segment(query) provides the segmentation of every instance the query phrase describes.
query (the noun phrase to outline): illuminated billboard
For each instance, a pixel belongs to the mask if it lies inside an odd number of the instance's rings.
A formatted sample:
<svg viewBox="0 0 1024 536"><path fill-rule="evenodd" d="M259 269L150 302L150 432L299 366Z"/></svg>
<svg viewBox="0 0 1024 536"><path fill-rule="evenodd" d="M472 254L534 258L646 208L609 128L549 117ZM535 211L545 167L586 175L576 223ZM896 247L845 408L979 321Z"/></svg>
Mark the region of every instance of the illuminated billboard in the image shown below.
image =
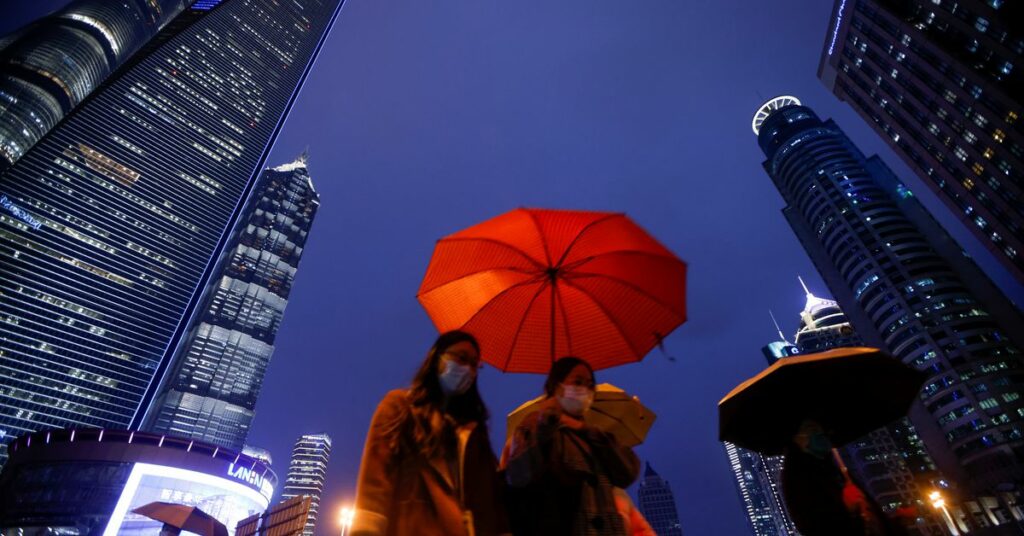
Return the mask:
<svg viewBox="0 0 1024 536"><path fill-rule="evenodd" d="M264 512L268 507L273 491L272 484L233 464L229 465L223 476L218 476L169 466L140 463L135 463L105 530L104 536L126 535L143 536L157 536L163 524L147 517L132 513L131 510L155 501L170 502L198 508L225 524L230 535L234 535L236 524L247 517Z"/></svg>

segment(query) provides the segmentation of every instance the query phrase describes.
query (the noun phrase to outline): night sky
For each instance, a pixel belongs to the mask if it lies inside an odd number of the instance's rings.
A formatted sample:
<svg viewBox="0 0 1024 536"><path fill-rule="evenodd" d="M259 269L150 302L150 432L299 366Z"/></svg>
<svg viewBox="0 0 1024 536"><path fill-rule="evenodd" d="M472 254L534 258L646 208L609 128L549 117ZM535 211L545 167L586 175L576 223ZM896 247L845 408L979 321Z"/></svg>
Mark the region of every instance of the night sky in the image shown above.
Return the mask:
<svg viewBox="0 0 1024 536"><path fill-rule="evenodd" d="M335 534L338 508L352 500L364 436L374 407L387 390L406 385L437 333L414 297L437 238L519 206L624 211L689 264L689 321L664 341L669 359L656 349L641 363L598 372L598 382L611 382L635 394L659 416L638 455L671 482L686 535L750 535L723 447L717 440L717 401L733 387L767 365L758 348L778 337L767 312L772 309L788 336L796 330L804 300L797 274L820 296L829 294L780 213L784 203L765 172L750 121L759 104L776 94L794 94L825 118L833 117L867 155L879 153L930 208L939 203L851 109L825 90L815 76L832 4L825 1L688 0L515 2L477 1L448 2L348 0L275 146L269 164L287 163L309 146L311 175L322 199L265 382L249 444L269 448L283 482L293 441L301 434L325 431L335 440L318 533ZM491 428L496 449L504 442L504 414L541 391L541 375L506 375L487 367L480 375L481 390L492 413ZM65 3L39 1L5 8L0 34ZM976 248L968 249L1004 283L1010 279Z"/></svg>

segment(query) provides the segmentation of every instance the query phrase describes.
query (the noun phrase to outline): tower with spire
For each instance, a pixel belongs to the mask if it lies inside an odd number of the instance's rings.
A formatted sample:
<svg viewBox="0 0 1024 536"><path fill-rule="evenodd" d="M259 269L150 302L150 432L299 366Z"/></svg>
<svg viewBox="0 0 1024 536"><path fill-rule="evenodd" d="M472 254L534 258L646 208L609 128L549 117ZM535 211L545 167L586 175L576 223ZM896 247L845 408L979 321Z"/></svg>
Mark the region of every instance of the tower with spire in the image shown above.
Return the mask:
<svg viewBox="0 0 1024 536"><path fill-rule="evenodd" d="M639 485L638 494L638 506L641 512L656 533L660 536L682 536L682 532L674 496L669 483L653 470L649 462L647 462L642 480Z"/></svg>
<svg viewBox="0 0 1024 536"><path fill-rule="evenodd" d="M312 223L319 206L319 196L314 188L307 168L308 150L291 162L264 170L235 235L234 242L206 293L205 311L191 328L167 383L160 392L152 411L151 431L195 439L236 450L243 448L254 414L254 410L268 364L274 350L274 342Z"/></svg>

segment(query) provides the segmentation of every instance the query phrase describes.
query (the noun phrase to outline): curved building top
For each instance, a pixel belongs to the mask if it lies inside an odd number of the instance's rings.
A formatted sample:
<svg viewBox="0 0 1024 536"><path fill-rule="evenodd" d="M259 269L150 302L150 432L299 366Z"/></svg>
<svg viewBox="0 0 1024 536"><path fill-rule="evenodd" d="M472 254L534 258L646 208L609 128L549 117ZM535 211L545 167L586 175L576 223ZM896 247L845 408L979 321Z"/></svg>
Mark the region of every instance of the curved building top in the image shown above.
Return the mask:
<svg viewBox="0 0 1024 536"><path fill-rule="evenodd" d="M278 482L278 478L268 463L260 459L211 444L184 438L138 431L88 428L90 429L62 429L38 432L21 436L8 446L9 459L3 468L15 470L18 466L44 462L64 462L68 463L101 462L142 463L184 469L238 482L257 492L269 501Z"/></svg>

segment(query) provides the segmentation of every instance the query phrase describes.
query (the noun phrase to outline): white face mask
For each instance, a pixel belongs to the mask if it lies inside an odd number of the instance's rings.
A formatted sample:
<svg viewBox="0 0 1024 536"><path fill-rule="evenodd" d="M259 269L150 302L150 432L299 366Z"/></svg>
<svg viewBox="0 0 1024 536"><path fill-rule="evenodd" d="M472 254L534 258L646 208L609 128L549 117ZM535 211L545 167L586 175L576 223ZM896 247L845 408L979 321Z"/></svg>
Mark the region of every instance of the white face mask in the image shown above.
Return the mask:
<svg viewBox="0 0 1024 536"><path fill-rule="evenodd" d="M438 379L443 392L447 395L457 395L466 392L472 385L476 377L474 369L468 365L462 365L452 361L447 361L444 370L438 374Z"/></svg>
<svg viewBox="0 0 1024 536"><path fill-rule="evenodd" d="M589 410L594 400L594 391L584 386L568 385L562 384L563 394L558 397L558 401L564 411L572 415L581 416Z"/></svg>

